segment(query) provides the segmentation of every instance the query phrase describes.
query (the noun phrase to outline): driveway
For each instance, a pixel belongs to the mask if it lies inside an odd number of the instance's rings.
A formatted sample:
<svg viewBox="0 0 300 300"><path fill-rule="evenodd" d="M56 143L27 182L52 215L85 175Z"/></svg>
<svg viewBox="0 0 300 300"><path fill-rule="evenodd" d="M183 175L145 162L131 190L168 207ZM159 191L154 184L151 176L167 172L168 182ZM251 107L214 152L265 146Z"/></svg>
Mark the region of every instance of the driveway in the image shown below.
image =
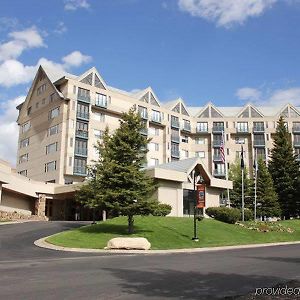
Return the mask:
<svg viewBox="0 0 300 300"><path fill-rule="evenodd" d="M38 248L33 245L34 240L53 233L83 225L85 223L67 222L33 222L24 224L5 225L0 227L0 299L12 300L41 299L169 299L224 299L225 297L242 295L254 291L256 287L268 287L291 280L300 280L300 245L281 246L261 248L199 253L158 255L125 255L89 254L61 252Z"/></svg>

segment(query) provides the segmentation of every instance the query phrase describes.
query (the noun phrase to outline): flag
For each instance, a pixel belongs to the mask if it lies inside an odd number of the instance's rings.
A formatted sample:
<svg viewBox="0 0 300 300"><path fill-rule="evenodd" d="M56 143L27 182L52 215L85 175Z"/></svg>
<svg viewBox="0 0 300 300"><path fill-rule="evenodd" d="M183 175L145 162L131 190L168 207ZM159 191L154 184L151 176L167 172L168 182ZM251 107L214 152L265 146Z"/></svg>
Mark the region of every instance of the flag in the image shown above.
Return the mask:
<svg viewBox="0 0 300 300"><path fill-rule="evenodd" d="M243 146L241 146L241 168L244 169L245 168L244 159L244 155Z"/></svg>
<svg viewBox="0 0 300 300"><path fill-rule="evenodd" d="M224 141L224 131L222 131L222 135L220 149L220 154L222 163L225 164L225 156Z"/></svg>

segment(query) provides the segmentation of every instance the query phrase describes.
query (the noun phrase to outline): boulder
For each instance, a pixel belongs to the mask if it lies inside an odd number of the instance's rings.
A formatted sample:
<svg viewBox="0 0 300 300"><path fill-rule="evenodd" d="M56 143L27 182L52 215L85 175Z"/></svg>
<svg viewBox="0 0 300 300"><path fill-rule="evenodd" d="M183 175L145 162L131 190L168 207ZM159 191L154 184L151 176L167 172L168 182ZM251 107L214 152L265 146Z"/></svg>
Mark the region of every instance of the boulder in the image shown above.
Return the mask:
<svg viewBox="0 0 300 300"><path fill-rule="evenodd" d="M114 238L108 241L106 249L117 249L136 250L148 250L151 248L151 244L149 242L146 238L137 237L133 238L127 237L117 237L119 238Z"/></svg>

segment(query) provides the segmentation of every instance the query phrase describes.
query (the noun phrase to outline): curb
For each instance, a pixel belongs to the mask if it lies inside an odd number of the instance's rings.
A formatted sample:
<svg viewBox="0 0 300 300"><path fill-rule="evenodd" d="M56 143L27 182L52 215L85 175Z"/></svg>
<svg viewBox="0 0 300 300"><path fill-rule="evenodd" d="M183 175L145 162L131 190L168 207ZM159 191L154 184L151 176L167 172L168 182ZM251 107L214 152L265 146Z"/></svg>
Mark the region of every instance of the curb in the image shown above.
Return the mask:
<svg viewBox="0 0 300 300"><path fill-rule="evenodd" d="M19 224L31 222L36 222L41 220L19 220L17 221L10 221L0 222L0 226L5 225Z"/></svg>
<svg viewBox="0 0 300 300"><path fill-rule="evenodd" d="M300 241L290 242L267 243L261 244L252 244L233 246L210 247L200 248L177 249L167 250L109 250L99 249L77 248L73 248L58 246L46 242L46 240L49 236L43 238L39 239L34 242L34 245L38 247L43 248L59 251L69 252L88 253L124 254L163 254L186 253L211 252L219 251L241 249L248 249L255 248L276 246L293 245L300 245Z"/></svg>

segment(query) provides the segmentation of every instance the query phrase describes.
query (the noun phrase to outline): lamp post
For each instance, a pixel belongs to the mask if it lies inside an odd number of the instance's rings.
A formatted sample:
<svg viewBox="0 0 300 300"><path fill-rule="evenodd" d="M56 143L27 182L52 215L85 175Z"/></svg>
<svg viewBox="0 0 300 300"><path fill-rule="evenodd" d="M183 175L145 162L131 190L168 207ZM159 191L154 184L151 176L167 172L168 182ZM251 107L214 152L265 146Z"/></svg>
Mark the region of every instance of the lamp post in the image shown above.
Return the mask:
<svg viewBox="0 0 300 300"><path fill-rule="evenodd" d="M194 235L192 239L192 240L197 242L199 241L197 229L197 221L196 217L197 207L197 199L196 180L199 175L198 171L194 170L193 182L194 192Z"/></svg>

